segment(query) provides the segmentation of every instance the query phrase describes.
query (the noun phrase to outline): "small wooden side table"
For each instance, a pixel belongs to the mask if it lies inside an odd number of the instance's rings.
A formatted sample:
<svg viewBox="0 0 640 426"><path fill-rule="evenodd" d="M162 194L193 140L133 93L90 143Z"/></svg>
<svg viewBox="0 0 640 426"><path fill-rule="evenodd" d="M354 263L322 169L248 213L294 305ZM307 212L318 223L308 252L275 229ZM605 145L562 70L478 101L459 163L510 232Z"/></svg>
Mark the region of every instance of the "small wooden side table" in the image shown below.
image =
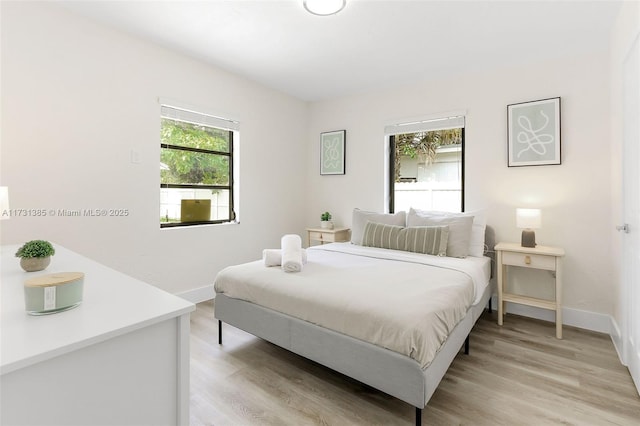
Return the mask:
<svg viewBox="0 0 640 426"><path fill-rule="evenodd" d="M306 228L308 235L308 246L311 246L311 241L319 241L321 244L335 242L344 242L349 241L350 237L350 228L336 228L332 229L322 228Z"/></svg>
<svg viewBox="0 0 640 426"><path fill-rule="evenodd" d="M560 248L544 246L537 246L533 248L524 247L516 243L505 243L501 242L494 247L497 254L497 276L498 298L498 325L502 325L505 311L505 302L510 302L556 311L556 335L557 339L562 339L562 258L565 254L564 250ZM514 266L552 271L555 276L555 301L547 300L504 292L504 286L507 281L507 266Z"/></svg>

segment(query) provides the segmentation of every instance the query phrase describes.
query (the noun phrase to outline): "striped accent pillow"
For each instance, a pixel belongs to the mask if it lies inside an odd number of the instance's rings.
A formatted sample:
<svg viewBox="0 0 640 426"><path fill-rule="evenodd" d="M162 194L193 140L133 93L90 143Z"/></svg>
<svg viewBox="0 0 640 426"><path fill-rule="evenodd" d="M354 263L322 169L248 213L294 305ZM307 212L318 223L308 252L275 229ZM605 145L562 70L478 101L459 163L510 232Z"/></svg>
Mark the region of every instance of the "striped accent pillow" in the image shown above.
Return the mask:
<svg viewBox="0 0 640 426"><path fill-rule="evenodd" d="M401 226L390 225L368 221L365 226L362 241L363 246L383 248L398 250L404 250L406 245L405 242L405 228Z"/></svg>
<svg viewBox="0 0 640 426"><path fill-rule="evenodd" d="M365 226L362 242L363 246L400 250L441 256L445 256L446 252L449 230L448 226L426 226L403 228L405 227L372 222L368 222Z"/></svg>
<svg viewBox="0 0 640 426"><path fill-rule="evenodd" d="M447 245L448 241L449 227L445 226L427 226L411 227L405 228L406 237L405 238L406 243L405 248L406 251L442 256L446 256Z"/></svg>

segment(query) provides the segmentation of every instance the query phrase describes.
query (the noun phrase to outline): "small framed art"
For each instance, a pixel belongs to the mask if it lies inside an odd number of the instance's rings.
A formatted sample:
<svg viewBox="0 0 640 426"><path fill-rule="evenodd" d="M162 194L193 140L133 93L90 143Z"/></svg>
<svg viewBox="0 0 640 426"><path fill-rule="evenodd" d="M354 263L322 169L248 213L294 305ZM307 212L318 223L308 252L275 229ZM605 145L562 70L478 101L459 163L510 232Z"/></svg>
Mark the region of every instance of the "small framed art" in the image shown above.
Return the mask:
<svg viewBox="0 0 640 426"><path fill-rule="evenodd" d="M341 175L345 174L345 150L346 130L339 130L341 131L336 131L321 133L321 141L320 145L321 149L320 174L323 175Z"/></svg>
<svg viewBox="0 0 640 426"><path fill-rule="evenodd" d="M508 121L508 167L544 165L556 165L561 164L561 128L560 97L507 105Z"/></svg>

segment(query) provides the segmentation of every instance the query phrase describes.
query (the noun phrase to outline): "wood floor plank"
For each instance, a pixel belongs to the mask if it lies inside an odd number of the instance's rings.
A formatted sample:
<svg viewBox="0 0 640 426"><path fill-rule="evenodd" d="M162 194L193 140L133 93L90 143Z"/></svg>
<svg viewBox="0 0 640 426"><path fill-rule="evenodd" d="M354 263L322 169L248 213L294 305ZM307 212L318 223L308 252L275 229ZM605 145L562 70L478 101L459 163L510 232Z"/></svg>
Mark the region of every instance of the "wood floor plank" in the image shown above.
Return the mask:
<svg viewBox="0 0 640 426"><path fill-rule="evenodd" d="M496 313L485 313L471 332L471 355L459 353L423 413L423 425L640 425L640 400L626 367L621 365L609 336L565 326L563 340L556 339L554 323L508 315L502 328L496 325ZM228 325L224 325L224 344L218 345L218 331L212 302L199 303L191 321L191 426L259 425L413 425L415 407Z"/></svg>

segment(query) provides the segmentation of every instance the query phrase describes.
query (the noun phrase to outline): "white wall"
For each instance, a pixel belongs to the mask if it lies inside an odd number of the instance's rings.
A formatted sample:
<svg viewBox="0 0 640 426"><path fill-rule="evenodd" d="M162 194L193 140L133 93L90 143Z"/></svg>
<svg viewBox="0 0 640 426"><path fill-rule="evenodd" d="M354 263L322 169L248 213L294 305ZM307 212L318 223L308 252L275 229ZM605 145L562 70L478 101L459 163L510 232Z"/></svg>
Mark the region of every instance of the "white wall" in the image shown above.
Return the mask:
<svg viewBox="0 0 640 426"><path fill-rule="evenodd" d="M542 207L544 227L537 232L538 243L566 248L565 305L580 310L611 314L614 306L611 224L615 222L610 207L616 160L611 158L609 56L606 52L478 74L459 76L309 105L230 74L112 30L48 4L2 2L1 87L2 93L0 183L10 187L12 208L128 208L132 214L126 218L14 218L0 223L2 244L47 238L162 288L175 293L210 285L216 272L227 265L257 258L264 247L276 246L283 232L302 233L305 225L317 224L321 211L330 210L337 224L350 225L353 207L382 211L385 207L385 143L382 128L391 121L461 109L466 110L466 209L486 208L497 240L519 241L519 230L515 228L514 207ZM159 141L158 96L171 98L221 113L241 120L241 225L160 230L158 225ZM506 104L557 96L562 96L563 165L556 166L508 168L506 154ZM319 176L319 132L347 129L347 163L345 176ZM525 274L516 278L523 288L538 281L536 294L550 295L550 277L530 277ZM139 151L141 164L130 163L131 149ZM306 157L305 163L291 160Z"/></svg>
<svg viewBox="0 0 640 426"><path fill-rule="evenodd" d="M2 222L1 244L20 243L30 239L48 239L171 292L177 293L211 285L216 273L224 266L258 258L263 248L279 245L280 236L286 232L302 233L306 222L298 212L305 199L305 180L290 177L305 175L305 163L290 160L306 157L307 104L238 77L79 17L53 4L2 2L1 79L2 103L0 183L9 187L12 209L41 209L128 208L131 215L123 218L67 217L18 217ZM159 97L170 98L241 120L240 144L241 224L160 230L159 226ZM139 152L140 164L130 162L131 149ZM55 256L49 269L55 269Z"/></svg>
<svg viewBox="0 0 640 426"><path fill-rule="evenodd" d="M429 81L389 90L312 104L309 132L308 176L311 192L306 215L307 221L314 223L322 211L329 210L338 224L350 225L353 207L383 212L386 206L384 187L385 141L383 135L384 124L408 118L466 109L466 203L466 210L486 208L488 212L488 225L494 228L497 241L519 241L520 231L515 226L515 207L540 207L543 211L543 227L536 232L538 244L565 247L565 307L610 315L613 308L612 282L610 189L611 190L609 75L609 57L607 52L595 52L590 55L471 75L462 74L438 81ZM562 165L512 168L507 168L506 127L506 109L508 104L558 96L562 97ZM320 176L318 172L319 150L319 132L346 129L346 176ZM543 271L542 276L518 275L517 285L523 289L532 288L529 294L551 297L551 277Z"/></svg>

